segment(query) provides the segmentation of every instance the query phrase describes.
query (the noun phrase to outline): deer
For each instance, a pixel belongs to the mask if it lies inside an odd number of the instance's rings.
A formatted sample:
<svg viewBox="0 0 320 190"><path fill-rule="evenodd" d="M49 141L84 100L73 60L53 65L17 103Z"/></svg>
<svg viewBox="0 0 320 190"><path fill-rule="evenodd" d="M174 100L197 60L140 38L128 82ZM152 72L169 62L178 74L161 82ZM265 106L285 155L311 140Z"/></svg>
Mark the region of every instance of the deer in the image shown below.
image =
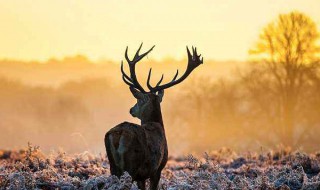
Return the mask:
<svg viewBox="0 0 320 190"><path fill-rule="evenodd" d="M139 189L145 190L145 181L150 178L150 190L157 190L159 185L159 181L161 177L161 173L167 162L168 158L168 148L160 105L163 99L164 94L164 90L182 82L191 74L193 70L203 63L203 57L197 53L197 49L192 46L192 54L187 46L188 63L187 67L183 75L177 79L180 70L177 70L173 78L169 83L161 84L164 77L163 73L157 85L153 86L150 83L152 68L148 72L147 85L149 92L145 91L138 81L135 68L136 64L151 52L155 46L140 55L142 42L131 61L128 56L128 46L125 51L125 58L129 66L130 76L125 73L122 60L121 65L121 72L124 83L128 85L133 96L137 99L137 103L130 109L130 114L134 117L140 119L141 123L140 125L128 122L124 122L114 127L107 132L104 139L107 155L110 165L111 174L120 177L124 172L128 172L134 181L136 181Z"/></svg>

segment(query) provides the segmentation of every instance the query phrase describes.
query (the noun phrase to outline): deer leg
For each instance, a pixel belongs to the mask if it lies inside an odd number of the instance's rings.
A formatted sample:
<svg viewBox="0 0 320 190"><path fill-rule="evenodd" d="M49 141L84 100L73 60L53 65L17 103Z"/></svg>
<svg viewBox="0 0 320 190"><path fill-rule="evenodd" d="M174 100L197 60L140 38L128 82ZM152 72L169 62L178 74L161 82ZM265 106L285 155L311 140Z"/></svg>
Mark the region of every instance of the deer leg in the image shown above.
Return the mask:
<svg viewBox="0 0 320 190"><path fill-rule="evenodd" d="M111 175L114 175L118 177L119 179L123 173L121 170L122 169L120 169L115 165L113 160L111 158L109 161L110 167L110 171Z"/></svg>
<svg viewBox="0 0 320 190"><path fill-rule="evenodd" d="M113 140L112 135L108 135L108 132L105 136L105 144L107 155L109 161L111 174L116 176L120 178L121 174L122 174L118 167L117 168L115 157L118 155L114 155L118 153L113 149L115 149L113 145Z"/></svg>
<svg viewBox="0 0 320 190"><path fill-rule="evenodd" d="M137 181L138 188L141 190L145 190L145 180L140 180L142 181Z"/></svg>
<svg viewBox="0 0 320 190"><path fill-rule="evenodd" d="M151 175L150 182L150 190L158 190L158 186L161 175L161 170L157 172L157 173L152 176Z"/></svg>

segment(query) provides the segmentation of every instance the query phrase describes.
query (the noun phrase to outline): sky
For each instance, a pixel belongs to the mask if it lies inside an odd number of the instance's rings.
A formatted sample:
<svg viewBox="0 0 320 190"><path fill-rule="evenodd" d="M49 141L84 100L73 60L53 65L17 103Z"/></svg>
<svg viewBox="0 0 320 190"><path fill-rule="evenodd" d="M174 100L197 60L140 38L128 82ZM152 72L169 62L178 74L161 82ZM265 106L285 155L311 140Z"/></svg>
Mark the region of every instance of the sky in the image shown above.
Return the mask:
<svg viewBox="0 0 320 190"><path fill-rule="evenodd" d="M248 56L248 50L258 38L259 33L264 26L275 18L281 13L287 13L294 10L303 12L311 17L319 26L320 22L320 0L199 0L195 1L177 0L163 0L159 1L151 0L0 0L0 59L37 60L46 60L53 57L58 58L71 55L82 54L88 56L91 60L109 59L117 61L122 60L127 45L132 55L142 41L144 44L144 51L156 44L154 51L148 56L157 59L172 57L180 60L186 56L185 46L195 45L206 59L223 60L246 60Z"/></svg>

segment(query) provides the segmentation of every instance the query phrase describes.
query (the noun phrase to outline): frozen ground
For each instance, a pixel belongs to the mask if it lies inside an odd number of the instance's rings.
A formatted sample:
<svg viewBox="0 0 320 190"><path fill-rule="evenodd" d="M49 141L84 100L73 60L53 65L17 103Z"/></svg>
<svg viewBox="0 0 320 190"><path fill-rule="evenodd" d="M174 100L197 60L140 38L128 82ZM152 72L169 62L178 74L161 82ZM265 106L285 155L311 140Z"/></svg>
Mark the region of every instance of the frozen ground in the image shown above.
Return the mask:
<svg viewBox="0 0 320 190"><path fill-rule="evenodd" d="M299 152L293 152L282 150L257 153L249 153L242 155L238 155L227 148L207 154L205 153L202 157L196 158L190 155L188 156L171 158L162 173L161 184L160 189L180 190L223 189L261 189L265 190L282 189L320 189L320 154L306 154ZM62 152L55 153L45 156L35 147L29 146L29 149L18 151L0 151L0 189L56 189L69 190L76 189L95 190L102 189L117 190L138 189L136 185L127 173L119 179L110 175L109 166L108 162L104 155L93 155L89 153L84 153L76 155L67 155Z"/></svg>

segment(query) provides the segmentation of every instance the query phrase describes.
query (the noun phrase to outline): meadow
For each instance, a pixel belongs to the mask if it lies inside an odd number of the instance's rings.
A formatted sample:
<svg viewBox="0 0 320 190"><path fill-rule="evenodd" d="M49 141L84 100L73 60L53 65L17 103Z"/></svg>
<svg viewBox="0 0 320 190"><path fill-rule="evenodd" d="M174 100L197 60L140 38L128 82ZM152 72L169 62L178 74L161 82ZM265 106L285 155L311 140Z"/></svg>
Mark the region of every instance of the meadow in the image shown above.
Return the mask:
<svg viewBox="0 0 320 190"><path fill-rule="evenodd" d="M162 173L160 184L160 189L179 190L201 190L216 189L220 190L224 189L281 190L285 190L289 189L296 190L300 189L307 190L320 189L320 153L309 154L303 153L298 151L294 152L287 149L280 148L274 151L261 151L257 153L249 152L240 155L226 147L217 151L213 151L197 157L191 155L170 157L167 165ZM120 179L115 176L110 175L109 165L107 160L105 154L94 155L88 152L84 152L80 154L67 154L62 151L55 152L48 155L43 154L40 149L29 144L27 148L16 151L1 151L0 156L0 189L39 189L52 190L56 189L67 190L79 189L90 190L106 189L111 190L138 190L137 186L128 173L125 173Z"/></svg>

